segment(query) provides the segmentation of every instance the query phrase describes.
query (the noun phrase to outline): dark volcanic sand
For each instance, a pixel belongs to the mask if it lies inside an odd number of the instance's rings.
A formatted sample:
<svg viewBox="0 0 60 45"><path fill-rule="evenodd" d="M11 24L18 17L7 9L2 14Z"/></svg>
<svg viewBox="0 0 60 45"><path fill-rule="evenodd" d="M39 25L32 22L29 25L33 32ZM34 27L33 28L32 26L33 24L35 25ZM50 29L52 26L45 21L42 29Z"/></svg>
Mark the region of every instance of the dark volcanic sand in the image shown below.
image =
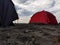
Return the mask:
<svg viewBox="0 0 60 45"><path fill-rule="evenodd" d="M41 25L35 24L17 24L14 26L12 26L4 28L0 28L0 45L60 45L59 42L60 44L60 24L58 25L43 25L39 24Z"/></svg>

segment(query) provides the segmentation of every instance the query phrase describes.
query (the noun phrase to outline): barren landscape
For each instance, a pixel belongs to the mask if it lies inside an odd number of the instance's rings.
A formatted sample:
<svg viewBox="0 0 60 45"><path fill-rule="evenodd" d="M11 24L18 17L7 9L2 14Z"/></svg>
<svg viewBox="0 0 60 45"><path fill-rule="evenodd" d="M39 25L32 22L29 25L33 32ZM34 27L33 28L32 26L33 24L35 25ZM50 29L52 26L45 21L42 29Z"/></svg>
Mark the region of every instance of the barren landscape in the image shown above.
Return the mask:
<svg viewBox="0 0 60 45"><path fill-rule="evenodd" d="M15 24L15 26L5 27L7 28L1 28L0 26L0 45L60 45L60 24L56 25L49 25L35 24Z"/></svg>

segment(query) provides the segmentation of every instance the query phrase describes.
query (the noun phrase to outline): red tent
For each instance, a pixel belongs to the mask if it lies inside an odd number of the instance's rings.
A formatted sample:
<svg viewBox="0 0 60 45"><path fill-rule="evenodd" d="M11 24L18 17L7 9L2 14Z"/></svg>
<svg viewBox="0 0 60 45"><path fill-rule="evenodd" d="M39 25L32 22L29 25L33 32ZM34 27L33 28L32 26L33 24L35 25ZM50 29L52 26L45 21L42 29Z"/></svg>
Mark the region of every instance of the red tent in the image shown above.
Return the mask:
<svg viewBox="0 0 60 45"><path fill-rule="evenodd" d="M55 16L51 13L47 11L44 11L43 9L43 11L35 13L31 18L30 22L28 23L35 23L48 24L58 24Z"/></svg>

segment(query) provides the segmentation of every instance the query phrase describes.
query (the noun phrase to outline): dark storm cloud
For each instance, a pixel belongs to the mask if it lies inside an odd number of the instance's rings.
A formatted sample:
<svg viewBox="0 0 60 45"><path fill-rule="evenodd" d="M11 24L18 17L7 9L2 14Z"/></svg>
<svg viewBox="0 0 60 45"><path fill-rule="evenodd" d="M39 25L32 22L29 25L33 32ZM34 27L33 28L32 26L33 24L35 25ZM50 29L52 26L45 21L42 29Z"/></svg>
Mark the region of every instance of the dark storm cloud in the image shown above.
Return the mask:
<svg viewBox="0 0 60 45"><path fill-rule="evenodd" d="M19 4L21 3L25 3L29 0L17 0L17 1Z"/></svg>
<svg viewBox="0 0 60 45"><path fill-rule="evenodd" d="M20 3L25 3L29 0L21 0Z"/></svg>
<svg viewBox="0 0 60 45"><path fill-rule="evenodd" d="M23 16L29 16L34 13L31 11L26 10L22 10L20 15Z"/></svg>

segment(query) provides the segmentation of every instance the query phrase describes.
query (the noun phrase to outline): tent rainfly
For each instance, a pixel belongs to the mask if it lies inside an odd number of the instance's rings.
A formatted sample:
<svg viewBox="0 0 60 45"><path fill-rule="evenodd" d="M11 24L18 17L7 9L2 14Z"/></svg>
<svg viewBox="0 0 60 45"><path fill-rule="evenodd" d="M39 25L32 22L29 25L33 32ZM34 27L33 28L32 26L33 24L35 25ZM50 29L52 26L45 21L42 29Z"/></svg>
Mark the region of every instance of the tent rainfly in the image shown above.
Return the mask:
<svg viewBox="0 0 60 45"><path fill-rule="evenodd" d="M35 13L31 18L29 23L32 24L30 23L34 23L47 24L58 24L58 23L55 16L51 13L47 11L43 10L43 11Z"/></svg>

